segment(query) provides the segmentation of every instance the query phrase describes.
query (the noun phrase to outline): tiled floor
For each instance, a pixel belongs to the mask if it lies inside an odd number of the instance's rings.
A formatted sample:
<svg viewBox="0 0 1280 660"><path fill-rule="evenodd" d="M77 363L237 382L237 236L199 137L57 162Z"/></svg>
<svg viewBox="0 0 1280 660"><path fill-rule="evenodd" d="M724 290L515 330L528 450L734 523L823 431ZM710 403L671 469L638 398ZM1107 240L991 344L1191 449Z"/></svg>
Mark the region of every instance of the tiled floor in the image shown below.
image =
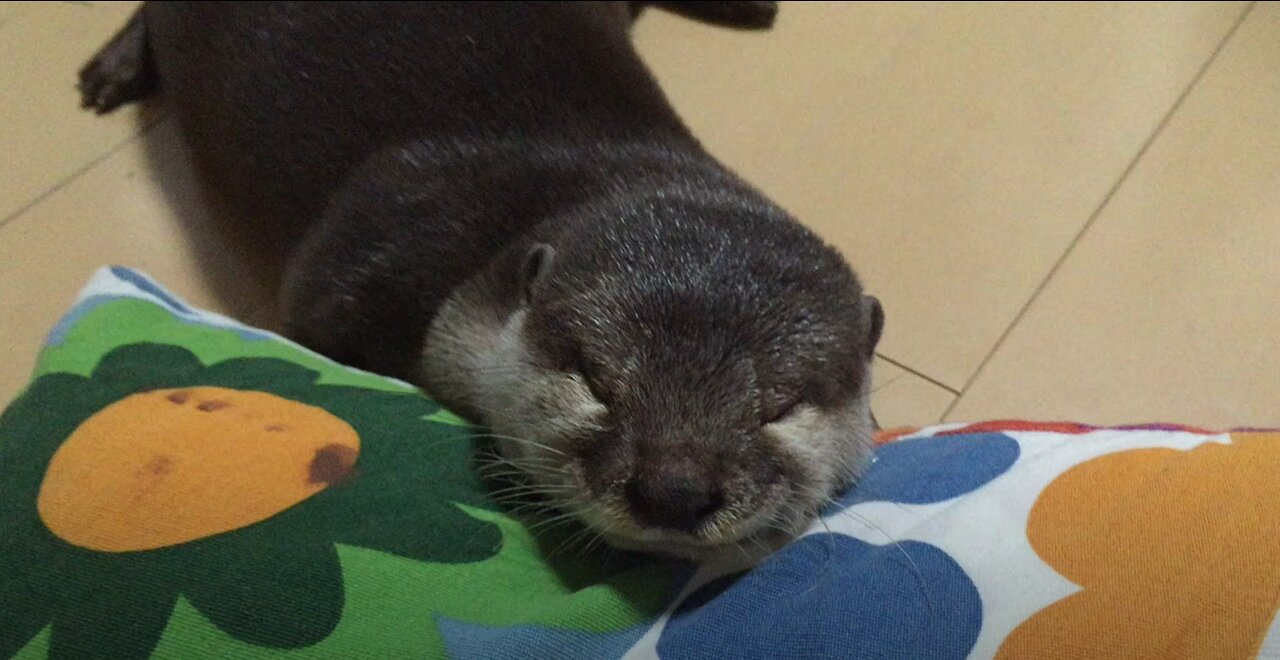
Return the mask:
<svg viewBox="0 0 1280 660"><path fill-rule="evenodd" d="M771 34L718 30L654 12L637 26L637 42L676 105L710 148L844 251L885 304L890 319L877 380L877 413L886 425L996 417L1067 418L1100 423L1157 420L1215 426L1280 424L1280 129L1280 3L1054 4L786 3ZM122 22L134 3L0 3L0 316L0 401L17 393L44 334L90 271L105 262L140 266L200 305L253 318L267 298L201 201L170 121L127 111L102 120L76 109L73 72Z"/></svg>

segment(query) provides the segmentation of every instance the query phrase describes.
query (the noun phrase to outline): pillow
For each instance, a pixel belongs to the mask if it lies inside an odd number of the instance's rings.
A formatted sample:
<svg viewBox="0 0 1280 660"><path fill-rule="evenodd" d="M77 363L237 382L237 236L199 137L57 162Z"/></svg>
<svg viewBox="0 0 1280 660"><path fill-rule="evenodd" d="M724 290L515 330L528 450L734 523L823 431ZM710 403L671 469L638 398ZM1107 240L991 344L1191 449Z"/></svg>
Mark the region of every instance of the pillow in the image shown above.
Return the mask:
<svg viewBox="0 0 1280 660"><path fill-rule="evenodd" d="M0 657L596 658L951 657L1256 657L1279 652L1280 540L1280 435L1263 431L1213 432L1179 427L1105 428L1008 422L884 432L875 460L859 485L833 503L808 533L750 572L730 564L695 566L608 550L551 517L510 504L499 475L483 479L484 436L404 383L345 368L269 333L190 307L135 270L100 270L49 337L30 385L0 420Z"/></svg>

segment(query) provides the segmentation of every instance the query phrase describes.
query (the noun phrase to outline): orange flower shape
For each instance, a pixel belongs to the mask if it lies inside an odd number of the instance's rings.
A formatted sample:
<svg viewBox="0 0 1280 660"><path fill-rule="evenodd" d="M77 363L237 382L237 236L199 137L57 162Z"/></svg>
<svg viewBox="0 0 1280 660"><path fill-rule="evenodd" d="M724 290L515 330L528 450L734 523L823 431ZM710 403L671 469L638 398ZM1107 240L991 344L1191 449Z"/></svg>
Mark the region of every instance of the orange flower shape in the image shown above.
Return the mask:
<svg viewBox="0 0 1280 660"><path fill-rule="evenodd" d="M1280 605L1280 433L1234 434L1231 444L1208 443L1189 451L1157 449L1127 451L1096 458L1065 472L1041 494L1028 519L1027 535L1037 554L1083 590L1042 610L1012 632L999 651L1000 658L1254 658Z"/></svg>

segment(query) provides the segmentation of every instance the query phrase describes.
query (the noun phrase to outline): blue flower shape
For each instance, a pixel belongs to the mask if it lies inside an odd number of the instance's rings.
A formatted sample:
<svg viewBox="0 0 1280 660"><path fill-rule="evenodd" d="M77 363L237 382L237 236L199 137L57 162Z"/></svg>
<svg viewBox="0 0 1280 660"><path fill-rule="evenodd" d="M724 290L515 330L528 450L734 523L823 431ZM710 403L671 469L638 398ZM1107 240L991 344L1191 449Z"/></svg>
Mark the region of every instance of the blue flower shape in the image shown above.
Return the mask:
<svg viewBox="0 0 1280 660"><path fill-rule="evenodd" d="M982 603L975 585L953 559L936 546L914 541L878 546L841 534L814 534L790 544L752 572L719 578L696 591L673 613L659 641L657 651L663 659L722 657L743 659L789 657L816 658L878 657L883 658L963 658L970 652L982 626ZM881 447L864 478L827 511L825 516L861 502L880 501L921 504L945 501L973 491L1007 471L1019 457L1018 443L1002 433L909 439Z"/></svg>
<svg viewBox="0 0 1280 660"><path fill-rule="evenodd" d="M506 627L493 627L471 624L437 616L436 622L451 657L478 660L502 660L510 658L617 658L622 656L653 626L651 621L615 633L594 633L532 625L518 625Z"/></svg>
<svg viewBox="0 0 1280 660"><path fill-rule="evenodd" d="M658 643L658 653L661 658L863 658L964 658L979 633L982 609L977 589L957 564L941 550L925 543L905 542L897 546L875 546L842 534L806 536L746 576L721 578L698 591L674 613Z"/></svg>
<svg viewBox="0 0 1280 660"><path fill-rule="evenodd" d="M839 498L826 513L844 509L859 503L871 501L887 501L905 504L930 504L954 498L975 490L1007 471L1021 454L1017 442L1007 435L996 433L980 434L931 437L908 439L882 446L876 452L870 468L856 486Z"/></svg>

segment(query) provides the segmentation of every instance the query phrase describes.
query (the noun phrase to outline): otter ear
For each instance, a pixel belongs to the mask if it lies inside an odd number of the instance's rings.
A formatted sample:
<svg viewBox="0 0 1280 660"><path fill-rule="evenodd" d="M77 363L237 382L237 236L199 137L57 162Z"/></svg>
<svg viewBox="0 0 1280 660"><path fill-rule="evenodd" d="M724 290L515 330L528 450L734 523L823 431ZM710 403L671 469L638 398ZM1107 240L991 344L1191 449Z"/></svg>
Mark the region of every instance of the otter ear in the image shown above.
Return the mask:
<svg viewBox="0 0 1280 660"><path fill-rule="evenodd" d="M519 287L520 301L522 305L527 305L531 302L535 289L546 277L555 258L555 250L552 246L545 244L535 244L526 252L521 265Z"/></svg>
<svg viewBox="0 0 1280 660"><path fill-rule="evenodd" d="M865 339L865 350L868 360L872 357L881 337L885 320L882 307L876 296L864 295L861 300L862 312L867 320L868 333Z"/></svg>

